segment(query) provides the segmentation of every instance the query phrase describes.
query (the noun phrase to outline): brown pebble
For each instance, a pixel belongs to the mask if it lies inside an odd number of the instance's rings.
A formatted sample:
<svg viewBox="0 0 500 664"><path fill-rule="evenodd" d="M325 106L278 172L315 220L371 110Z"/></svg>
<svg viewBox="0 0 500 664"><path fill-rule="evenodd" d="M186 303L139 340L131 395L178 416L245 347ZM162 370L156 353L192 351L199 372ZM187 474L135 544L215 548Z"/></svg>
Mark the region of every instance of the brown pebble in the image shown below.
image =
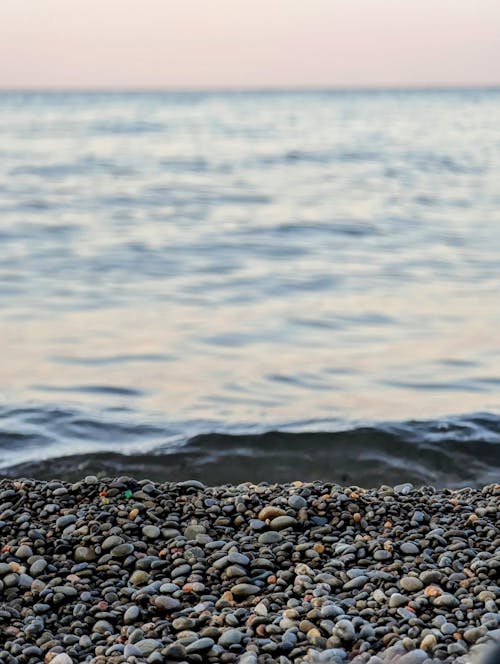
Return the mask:
<svg viewBox="0 0 500 664"><path fill-rule="evenodd" d="M276 517L286 515L286 512L282 509L276 506L268 505L260 510L258 514L258 518L263 521L265 521L268 519L272 519Z"/></svg>

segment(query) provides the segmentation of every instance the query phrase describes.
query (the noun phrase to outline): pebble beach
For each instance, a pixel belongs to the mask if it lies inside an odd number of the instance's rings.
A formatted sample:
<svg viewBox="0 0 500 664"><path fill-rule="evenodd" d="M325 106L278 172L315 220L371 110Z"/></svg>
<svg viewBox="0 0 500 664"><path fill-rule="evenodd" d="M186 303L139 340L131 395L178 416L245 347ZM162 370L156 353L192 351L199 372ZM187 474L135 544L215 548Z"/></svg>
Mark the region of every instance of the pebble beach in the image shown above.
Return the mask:
<svg viewBox="0 0 500 664"><path fill-rule="evenodd" d="M90 476L76 482L20 480L0 480L0 660L1 664L78 663L238 662L245 664L304 662L430 664L436 662L465 663L485 660L493 643L500 638L500 597L497 582L500 567L498 513L500 486L491 484L479 489L441 490L404 484L370 490L322 482L278 484L245 484L208 487L196 480L161 484L124 477L109 479Z"/></svg>

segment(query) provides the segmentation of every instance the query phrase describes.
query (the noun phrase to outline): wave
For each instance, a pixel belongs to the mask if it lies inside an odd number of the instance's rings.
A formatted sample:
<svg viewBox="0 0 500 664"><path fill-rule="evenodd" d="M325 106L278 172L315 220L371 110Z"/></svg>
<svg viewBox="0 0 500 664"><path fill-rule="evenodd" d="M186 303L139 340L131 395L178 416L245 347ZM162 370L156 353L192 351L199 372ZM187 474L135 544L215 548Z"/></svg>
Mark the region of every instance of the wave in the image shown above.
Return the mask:
<svg viewBox="0 0 500 664"><path fill-rule="evenodd" d="M252 482L274 482L327 480L363 486L408 482L446 487L477 486L497 481L500 477L500 416L487 413L430 420L350 426L337 424L337 430L321 430L324 422L290 423L273 430L259 430L257 426L232 427L205 422L194 422L169 426L159 423L139 423L130 412L122 409L93 415L73 410L34 408L4 409L0 410L0 476L27 476L42 479L57 478L75 480L87 474L144 476L159 481L195 478L210 484ZM204 433L211 425L214 430Z"/></svg>

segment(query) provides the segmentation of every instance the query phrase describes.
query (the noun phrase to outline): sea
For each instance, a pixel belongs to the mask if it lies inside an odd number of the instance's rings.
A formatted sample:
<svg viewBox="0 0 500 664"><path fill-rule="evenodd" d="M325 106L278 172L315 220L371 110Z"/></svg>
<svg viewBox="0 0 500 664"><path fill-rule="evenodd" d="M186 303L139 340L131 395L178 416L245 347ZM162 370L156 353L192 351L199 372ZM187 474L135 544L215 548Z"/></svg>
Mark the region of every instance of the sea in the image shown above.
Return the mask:
<svg viewBox="0 0 500 664"><path fill-rule="evenodd" d="M444 487L476 486L500 480L500 89L433 89L425 90L361 90L158 92L0 92L0 476L76 479L88 475L130 475L166 481L193 478L209 483L327 480L365 486L406 482Z"/></svg>

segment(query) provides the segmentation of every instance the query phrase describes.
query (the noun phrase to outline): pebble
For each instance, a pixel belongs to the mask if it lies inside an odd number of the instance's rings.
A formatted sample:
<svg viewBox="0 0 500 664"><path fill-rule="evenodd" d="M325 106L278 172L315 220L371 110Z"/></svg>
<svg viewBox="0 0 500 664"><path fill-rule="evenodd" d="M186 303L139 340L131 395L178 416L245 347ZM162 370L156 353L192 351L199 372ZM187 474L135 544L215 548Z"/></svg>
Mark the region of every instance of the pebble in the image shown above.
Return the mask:
<svg viewBox="0 0 500 664"><path fill-rule="evenodd" d="M85 562L92 562L96 557L95 550L91 547L81 546L75 547L74 555L74 559L76 563Z"/></svg>
<svg viewBox="0 0 500 664"><path fill-rule="evenodd" d="M206 637L194 641L186 646L186 654L189 655L195 653L204 652L211 649L215 642L212 638Z"/></svg>
<svg viewBox="0 0 500 664"><path fill-rule="evenodd" d="M231 588L232 594L237 597L247 597L251 595L254 595L260 592L260 587L256 585L248 583L241 583L236 585Z"/></svg>
<svg viewBox="0 0 500 664"><path fill-rule="evenodd" d="M240 631L233 628L225 631L220 637L218 641L218 644L225 648L229 648L231 645L235 645L240 644L244 637L244 634Z"/></svg>
<svg viewBox="0 0 500 664"><path fill-rule="evenodd" d="M368 490L322 482L206 487L196 480L161 484L127 478L104 479L92 477L76 483L0 480L2 547L0 551L0 663L72 664L159 664L163 662L269 664L329 662L333 664L469 664L468 654L485 645L500 623L497 582L499 538L498 521L499 486L489 485L480 489L442 490L405 484Z"/></svg>
<svg viewBox="0 0 500 664"><path fill-rule="evenodd" d="M124 623L127 625L133 624L139 617L140 615L140 610L138 606L134 605L129 607L126 611L124 615Z"/></svg>
<svg viewBox="0 0 500 664"><path fill-rule="evenodd" d="M54 658L50 660L51 664L73 664L73 660L68 654L64 653L58 653Z"/></svg>
<svg viewBox="0 0 500 664"><path fill-rule="evenodd" d="M152 525L147 525L143 527L142 532L144 536L150 539L156 539L160 536L161 532L159 527Z"/></svg>
<svg viewBox="0 0 500 664"><path fill-rule="evenodd" d="M295 518L288 516L279 516L272 519L269 524L271 529L276 531L281 530L287 528L293 527L297 524L297 520Z"/></svg>
<svg viewBox="0 0 500 664"><path fill-rule="evenodd" d="M162 649L162 642L156 639L147 638L136 641L134 645L139 651L142 656L149 656L153 651Z"/></svg>
<svg viewBox="0 0 500 664"><path fill-rule="evenodd" d="M402 588L408 592L416 592L422 589L424 585L422 581L418 578L412 576L402 577L399 583Z"/></svg>

